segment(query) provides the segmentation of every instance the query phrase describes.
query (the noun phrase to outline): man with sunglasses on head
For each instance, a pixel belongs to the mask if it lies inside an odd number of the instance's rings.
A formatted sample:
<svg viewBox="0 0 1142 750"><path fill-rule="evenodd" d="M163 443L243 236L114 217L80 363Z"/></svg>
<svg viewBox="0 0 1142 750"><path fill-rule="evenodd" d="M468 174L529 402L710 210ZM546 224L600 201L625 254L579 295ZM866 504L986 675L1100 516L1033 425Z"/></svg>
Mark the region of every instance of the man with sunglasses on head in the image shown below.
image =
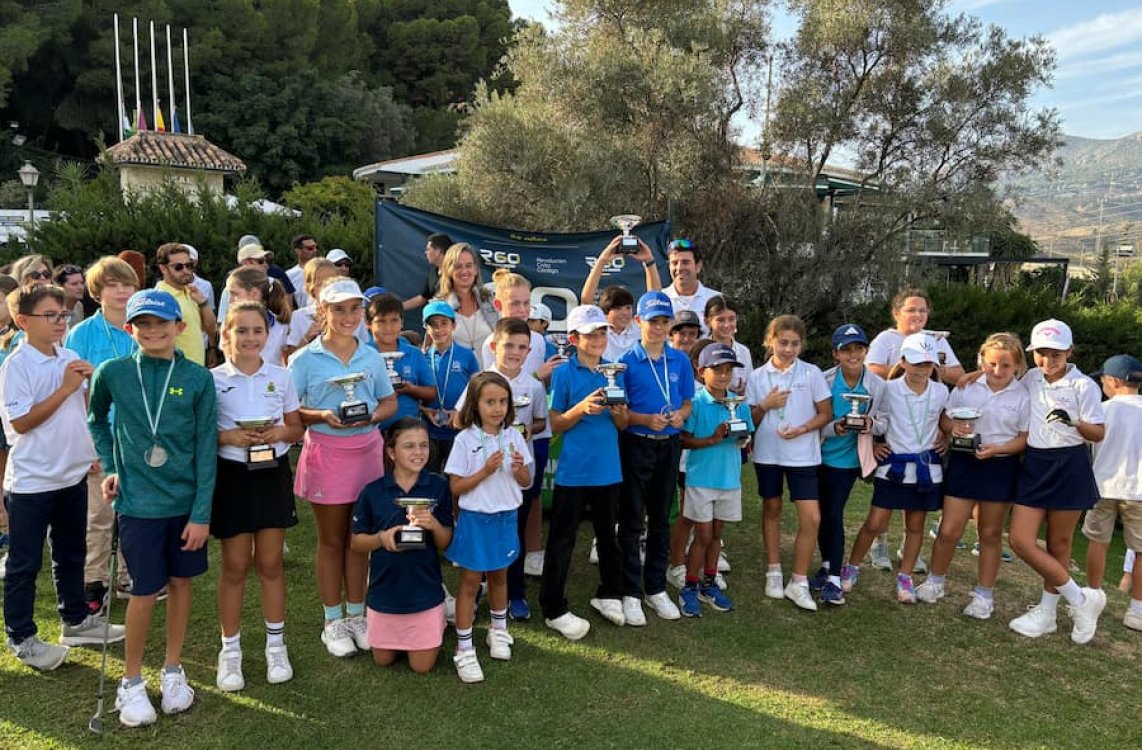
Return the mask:
<svg viewBox="0 0 1142 750"><path fill-rule="evenodd" d="M191 260L187 246L179 243L167 243L160 246L156 253L156 264L162 278L154 288L170 293L178 302L185 327L175 340L176 347L180 349L188 359L200 365L206 366L204 333L212 340L216 332L216 318L201 290L194 285L195 265Z"/></svg>
<svg viewBox="0 0 1142 750"><path fill-rule="evenodd" d="M295 310L311 305L311 301L304 287L304 269L306 264L318 255L319 247L315 238L306 234L295 235L291 241L291 246L297 259L297 264L285 272L296 291L294 292Z"/></svg>
<svg viewBox="0 0 1142 750"><path fill-rule="evenodd" d="M697 314L701 325L701 337L709 337L709 330L705 321L705 310L707 302L721 293L702 284L699 277L703 269L703 265L701 252L692 240L681 238L672 241L668 246L668 267L673 282L662 291L672 300L675 316L681 310L689 310Z"/></svg>

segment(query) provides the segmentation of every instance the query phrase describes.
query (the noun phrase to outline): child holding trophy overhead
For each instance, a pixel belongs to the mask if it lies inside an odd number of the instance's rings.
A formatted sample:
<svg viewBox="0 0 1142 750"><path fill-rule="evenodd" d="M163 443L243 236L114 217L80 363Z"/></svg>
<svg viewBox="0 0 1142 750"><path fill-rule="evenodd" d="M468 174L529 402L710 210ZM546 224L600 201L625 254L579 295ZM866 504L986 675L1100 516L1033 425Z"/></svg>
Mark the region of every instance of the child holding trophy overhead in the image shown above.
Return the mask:
<svg viewBox="0 0 1142 750"><path fill-rule="evenodd" d="M316 574L326 622L321 637L331 655L341 657L369 649L365 611L367 555L348 549L352 508L364 486L383 475L383 439L375 426L396 412L396 400L383 359L378 352L355 337L363 318L365 298L355 281L343 278L325 285L320 292L318 308L326 323L323 334L297 351L289 361L301 406L302 421L308 426L298 464L293 491L312 504L318 536ZM342 613L342 590L347 598L346 617Z"/></svg>
<svg viewBox="0 0 1142 750"><path fill-rule="evenodd" d="M414 673L427 673L435 666L445 626L444 597L438 551L447 547L452 539L452 502L447 480L425 468L430 454L429 434L423 422L413 417L399 418L385 433L386 475L366 485L354 508L351 546L355 551L370 554L370 572L367 599L368 636L375 664L389 667L403 651Z"/></svg>
<svg viewBox="0 0 1142 750"><path fill-rule="evenodd" d="M222 569L218 591L222 646L218 659L216 683L220 691L238 691L244 687L240 630L245 581L252 561L263 589L261 599L266 631L267 683L284 683L294 676L284 641L286 591L282 563L285 529L298 525L288 456L289 446L304 435L296 389L287 369L262 358L268 337L267 309L257 302L232 300L221 329L221 343L227 362L211 370L217 395L218 465L211 518L211 533L220 540Z"/></svg>
<svg viewBox="0 0 1142 750"><path fill-rule="evenodd" d="M996 333L986 339L978 352L985 376L952 391L941 419L942 429L951 436L944 488L943 515L932 551L929 577L916 589L917 600L932 604L945 596L945 577L967 522L977 508L980 547L977 584L963 614L978 619L989 619L994 609L993 591L999 568L1004 526L1016 488L1021 454L1026 449L1029 420L1029 399L1026 389L1018 379L1026 370L1026 360L1020 339L1011 333Z"/></svg>

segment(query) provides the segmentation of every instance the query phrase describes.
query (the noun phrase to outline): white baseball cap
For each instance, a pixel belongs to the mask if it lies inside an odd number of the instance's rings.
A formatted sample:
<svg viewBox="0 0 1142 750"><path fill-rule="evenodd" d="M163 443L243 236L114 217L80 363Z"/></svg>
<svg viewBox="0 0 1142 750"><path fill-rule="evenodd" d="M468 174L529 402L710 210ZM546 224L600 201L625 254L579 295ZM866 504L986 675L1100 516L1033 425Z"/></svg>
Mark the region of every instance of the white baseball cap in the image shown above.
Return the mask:
<svg viewBox="0 0 1142 750"><path fill-rule="evenodd" d="M354 299L359 299L363 301L366 299L356 281L343 278L328 284L323 288L320 294L320 302L327 304L333 304Z"/></svg>
<svg viewBox="0 0 1142 750"><path fill-rule="evenodd" d="M1070 327L1065 323L1056 319L1048 319L1035 325L1032 331L1029 345L1026 351L1032 351L1040 348L1064 351L1073 348L1073 336Z"/></svg>
<svg viewBox="0 0 1142 750"><path fill-rule="evenodd" d="M326 259L330 262L335 264L341 261L349 260L351 264L352 260L351 258L344 249L336 248L327 253Z"/></svg>
<svg viewBox="0 0 1142 750"><path fill-rule="evenodd" d="M901 344L901 355L909 364L938 363L937 340L929 334L919 332L907 336Z"/></svg>
<svg viewBox="0 0 1142 750"><path fill-rule="evenodd" d="M551 324L553 315L551 309L545 304L541 302L532 305L529 313L528 320L541 320Z"/></svg>
<svg viewBox="0 0 1142 750"><path fill-rule="evenodd" d="M585 334L607 327L609 324L605 314L597 305L581 305L572 308L567 317L567 330L571 332Z"/></svg>

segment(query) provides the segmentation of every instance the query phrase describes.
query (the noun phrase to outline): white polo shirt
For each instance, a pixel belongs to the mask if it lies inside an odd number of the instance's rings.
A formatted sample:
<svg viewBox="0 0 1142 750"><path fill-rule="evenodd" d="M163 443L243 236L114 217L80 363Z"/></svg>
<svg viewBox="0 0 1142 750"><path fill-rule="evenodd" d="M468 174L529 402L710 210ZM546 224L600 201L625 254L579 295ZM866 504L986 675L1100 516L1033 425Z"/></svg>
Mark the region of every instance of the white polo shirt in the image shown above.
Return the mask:
<svg viewBox="0 0 1142 750"><path fill-rule="evenodd" d="M263 360L271 364L284 366L283 355L284 349L287 345L291 330L291 324L283 323L274 318L267 332L267 340L262 351Z"/></svg>
<svg viewBox="0 0 1142 750"><path fill-rule="evenodd" d="M898 454L915 454L934 448L938 433L940 416L949 396L948 387L928 379L924 393L917 394L912 391L902 377L887 382L876 417L877 421L887 420L886 442L891 451ZM916 465L909 463L905 468L903 484L916 484ZM943 481L942 464L936 463L929 466L932 483ZM886 464L877 468L875 476L882 479L887 477L891 465Z"/></svg>
<svg viewBox="0 0 1142 750"><path fill-rule="evenodd" d="M1059 421L1048 423L1045 417L1054 409L1064 409L1074 422L1081 421L1093 424L1105 424L1105 416L1101 404L1101 387L1080 371L1076 365L1068 363L1063 377L1053 383L1047 383L1040 368L1034 368L1028 371L1022 381L1027 390L1030 401L1030 422L1028 443L1031 447L1043 449L1075 446L1083 444L1085 440L1075 427L1068 426Z"/></svg>
<svg viewBox="0 0 1142 750"><path fill-rule="evenodd" d="M705 321L705 310L707 302L713 297L720 296L721 292L709 288L699 281L695 293L691 295L683 295L679 293L673 283L661 290L671 299L675 315L682 310L690 310L697 314L701 327L701 337L709 337L709 330Z"/></svg>
<svg viewBox="0 0 1142 750"><path fill-rule="evenodd" d="M286 271L287 278L289 279L295 290L294 297L295 302L294 306L296 310L310 305L312 301L305 289L304 282L304 268L300 265L296 265Z"/></svg>
<svg viewBox="0 0 1142 750"><path fill-rule="evenodd" d="M1093 469L1101 497L1142 503L1142 395L1116 395L1104 404L1106 432L1104 440L1093 445Z"/></svg>
<svg viewBox="0 0 1142 750"><path fill-rule="evenodd" d="M814 419L817 413L816 402L831 400L831 391L820 369L814 365L798 359L786 370L779 370L770 359L760 367L751 372L746 381L746 400L752 406L760 404L774 387L790 391L785 407L767 411L758 425L753 442L752 460L756 463L794 467L814 466L821 464L820 433L814 430L788 441L776 433L782 425L797 427Z"/></svg>
<svg viewBox="0 0 1142 750"><path fill-rule="evenodd" d="M312 324L316 316L316 305L312 305L296 310L292 313L286 340L288 346L296 348L302 346L302 341ZM363 316L361 321L354 333L355 337L363 344L368 344L370 340L368 331Z"/></svg>
<svg viewBox="0 0 1142 750"><path fill-rule="evenodd" d="M528 425L533 421L541 418L545 420L545 427L543 431L534 435L527 442L528 449L534 457L533 439L551 437L550 421L548 414L546 392L541 382L524 370L515 378L510 378L493 366L485 369L501 375L509 382L513 399L519 396L528 396L529 402L528 406L516 408L516 422ZM467 385L458 398L454 407L455 411L461 411L465 402L468 390Z"/></svg>
<svg viewBox="0 0 1142 750"><path fill-rule="evenodd" d="M607 361L616 362L637 343L641 340L641 328L632 321L622 333L618 332L608 325L607 332L608 344L603 356Z"/></svg>
<svg viewBox="0 0 1142 750"><path fill-rule="evenodd" d="M946 412L958 407L970 407L980 410L982 416L975 423L975 430L984 445L995 445L1005 443L1016 438L1019 433L1026 433L1029 429L1030 407L1027 391L1022 382L1014 380L1001 390L995 392L986 384L986 377L982 377L963 388L953 388L945 405Z"/></svg>
<svg viewBox="0 0 1142 750"><path fill-rule="evenodd" d="M886 329L877 335L870 343L868 353L865 360L866 364L877 364L884 365L890 368L899 362L901 355L901 347L906 335L895 329ZM945 366L950 367L961 366L960 362L956 357L946 338L936 338L936 352L945 354Z"/></svg>
<svg viewBox="0 0 1142 750"><path fill-rule="evenodd" d="M237 419L249 419L261 417L272 417L276 425L284 425L283 414L298 411L299 403L296 388L290 373L286 368L263 361L262 367L251 375L246 375L229 361L211 370L217 396L217 421L218 431L237 428ZM217 453L222 458L238 462L246 462L246 448L218 443ZM275 456L280 457L289 451L289 445L284 442L274 443Z"/></svg>
<svg viewBox="0 0 1142 750"><path fill-rule="evenodd" d="M476 424L458 433L444 469L444 474L462 477L468 477L483 469L489 457L498 450L505 451L504 460L499 471L481 481L474 489L458 498L458 505L463 510L484 513L495 513L517 509L522 503L522 489L511 472L511 463L506 451L508 445L522 454L525 465L531 467L534 462L521 434L510 427L502 430L498 435L487 434Z"/></svg>
<svg viewBox="0 0 1142 750"><path fill-rule="evenodd" d="M546 341L542 334L532 330L530 334L530 349L522 365L522 372L532 376L546 361ZM482 346L480 359L482 367L487 370L493 369L495 364L495 356L491 346L495 333L493 332L486 337Z"/></svg>
<svg viewBox="0 0 1142 750"><path fill-rule="evenodd" d="M26 338L0 367L0 416L10 448L3 484L4 490L24 494L47 492L68 488L82 481L97 457L86 419L86 383L66 398L54 412L38 426L22 434L13 430L11 421L27 415L35 405L47 400L61 385L67 364L80 358L75 352L55 345L53 355L46 355L27 343Z"/></svg>

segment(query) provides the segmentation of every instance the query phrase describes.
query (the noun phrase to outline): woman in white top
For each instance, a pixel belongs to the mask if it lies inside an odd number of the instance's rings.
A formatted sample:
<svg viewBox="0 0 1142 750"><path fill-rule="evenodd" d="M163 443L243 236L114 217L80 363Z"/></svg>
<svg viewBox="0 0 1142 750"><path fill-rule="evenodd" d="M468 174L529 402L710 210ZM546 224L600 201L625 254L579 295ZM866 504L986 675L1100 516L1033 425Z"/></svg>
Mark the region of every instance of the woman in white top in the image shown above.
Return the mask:
<svg viewBox="0 0 1142 750"><path fill-rule="evenodd" d="M442 260L439 286L437 298L447 301L456 312L456 323L453 337L456 344L480 353L483 342L492 331L499 317L494 307L492 297L483 286L478 258L473 248L467 243L457 243L450 247Z"/></svg>

